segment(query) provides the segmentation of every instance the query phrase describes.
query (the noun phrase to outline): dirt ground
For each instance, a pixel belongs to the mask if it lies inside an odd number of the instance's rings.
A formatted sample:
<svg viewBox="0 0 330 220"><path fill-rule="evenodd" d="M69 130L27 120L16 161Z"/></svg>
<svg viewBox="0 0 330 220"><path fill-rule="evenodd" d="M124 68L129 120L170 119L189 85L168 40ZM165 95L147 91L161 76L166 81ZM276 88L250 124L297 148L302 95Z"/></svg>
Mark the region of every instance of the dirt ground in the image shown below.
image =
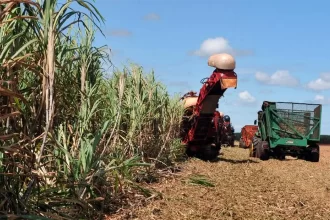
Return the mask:
<svg viewBox="0 0 330 220"><path fill-rule="evenodd" d="M182 164L182 171L177 173L157 184L150 184L149 187L161 193L163 198L149 202L145 207L139 207L131 210L124 215L113 216L109 219L162 219L166 220L175 219L273 219L330 219L330 146L321 146L320 163L314 163L288 157L283 161L273 159L262 161L248 157L248 150L237 148L223 148L219 162L206 162L196 159L192 159ZM199 180L199 184L193 183L192 178Z"/></svg>

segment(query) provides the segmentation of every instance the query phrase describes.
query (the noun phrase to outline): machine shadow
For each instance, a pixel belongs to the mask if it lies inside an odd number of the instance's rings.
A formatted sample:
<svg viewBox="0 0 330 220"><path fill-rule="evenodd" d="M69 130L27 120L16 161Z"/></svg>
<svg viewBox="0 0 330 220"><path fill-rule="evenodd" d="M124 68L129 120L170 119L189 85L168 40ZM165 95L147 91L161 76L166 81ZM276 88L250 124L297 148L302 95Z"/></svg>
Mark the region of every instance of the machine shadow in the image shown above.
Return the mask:
<svg viewBox="0 0 330 220"><path fill-rule="evenodd" d="M232 159L217 157L216 159L212 160L210 160L211 163L224 162L232 163L233 164L237 164L252 163L258 163L260 162L250 159L242 159L244 160L238 159Z"/></svg>

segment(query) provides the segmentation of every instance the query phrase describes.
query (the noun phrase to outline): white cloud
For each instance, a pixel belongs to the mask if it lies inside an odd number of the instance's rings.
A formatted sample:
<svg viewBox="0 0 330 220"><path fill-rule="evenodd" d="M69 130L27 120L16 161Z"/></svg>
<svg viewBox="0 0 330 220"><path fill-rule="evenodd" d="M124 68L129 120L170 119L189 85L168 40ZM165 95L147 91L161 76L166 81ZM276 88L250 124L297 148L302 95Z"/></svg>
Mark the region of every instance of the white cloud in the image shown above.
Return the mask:
<svg viewBox="0 0 330 220"><path fill-rule="evenodd" d="M201 45L200 44L200 49L193 52L193 55L204 57L206 56L210 56L217 53L226 53L230 54L234 56L247 55L251 55L252 53L251 51L247 50L239 50L233 49L230 45L228 40L222 37L217 37L215 38L209 38L203 41Z"/></svg>
<svg viewBox="0 0 330 220"><path fill-rule="evenodd" d="M314 99L314 102L325 105L330 104L330 98L326 99L328 98L326 98L322 95L316 95Z"/></svg>
<svg viewBox="0 0 330 220"><path fill-rule="evenodd" d="M307 85L308 88L314 90L326 90L330 89L330 73L322 73L321 75L320 73L320 78L317 79L309 82Z"/></svg>
<svg viewBox="0 0 330 220"><path fill-rule="evenodd" d="M321 73L320 76L321 74L321 78L328 82L330 81L330 73Z"/></svg>
<svg viewBox="0 0 330 220"><path fill-rule="evenodd" d="M160 20L160 16L158 14L154 13L149 13L151 14L148 14L144 16L144 20Z"/></svg>
<svg viewBox="0 0 330 220"><path fill-rule="evenodd" d="M316 95L314 99L317 101L321 101L325 99L325 97L321 95Z"/></svg>
<svg viewBox="0 0 330 220"><path fill-rule="evenodd" d="M257 72L255 75L256 80L263 83L267 84L272 85L286 86L291 87L299 85L299 80L290 74L289 71L285 70L278 70L280 71L276 71L274 74L270 75L266 73L261 72Z"/></svg>
<svg viewBox="0 0 330 220"><path fill-rule="evenodd" d="M256 98L251 95L248 91L244 91L239 93L239 97L242 102L250 103L254 103L256 100Z"/></svg>
<svg viewBox="0 0 330 220"><path fill-rule="evenodd" d="M269 81L271 77L267 74L262 72L256 72L255 76L257 80L263 82L267 82Z"/></svg>

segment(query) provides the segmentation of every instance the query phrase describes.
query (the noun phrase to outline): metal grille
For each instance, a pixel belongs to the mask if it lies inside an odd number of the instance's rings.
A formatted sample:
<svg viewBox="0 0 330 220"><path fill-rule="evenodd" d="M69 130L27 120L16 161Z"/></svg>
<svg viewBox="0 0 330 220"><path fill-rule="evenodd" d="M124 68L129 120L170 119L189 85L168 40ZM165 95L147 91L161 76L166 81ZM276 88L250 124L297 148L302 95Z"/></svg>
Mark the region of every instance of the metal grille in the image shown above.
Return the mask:
<svg viewBox="0 0 330 220"><path fill-rule="evenodd" d="M281 137L294 138L299 138L299 135L296 134L296 131L305 136L307 136L316 124L320 119L320 105L316 104L291 103L282 103L280 102L275 104L276 109L274 109L279 116L282 120L277 121L280 130L278 133ZM320 131L320 126L318 125L313 132L310 137L312 139L318 139ZM284 121L289 124L292 128L283 122Z"/></svg>

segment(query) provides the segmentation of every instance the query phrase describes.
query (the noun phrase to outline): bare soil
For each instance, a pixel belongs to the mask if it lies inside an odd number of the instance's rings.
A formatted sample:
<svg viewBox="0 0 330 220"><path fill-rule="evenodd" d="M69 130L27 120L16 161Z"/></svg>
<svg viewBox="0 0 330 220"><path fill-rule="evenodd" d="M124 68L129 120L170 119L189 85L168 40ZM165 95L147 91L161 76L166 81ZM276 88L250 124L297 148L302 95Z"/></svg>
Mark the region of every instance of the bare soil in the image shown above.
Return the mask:
<svg viewBox="0 0 330 220"><path fill-rule="evenodd" d="M206 162L196 159L192 159L182 164L182 171L164 179L159 183L147 186L161 193L163 198L151 201L145 206L139 206L111 217L108 219L162 219L166 220L175 219L253 219L330 219L330 146L321 146L320 162L314 163L288 157L283 161L272 159L264 161L248 157L248 150L240 148L224 148L218 162ZM203 175L206 180L201 184L195 184L190 181L195 175ZM215 184L213 188L205 183Z"/></svg>

